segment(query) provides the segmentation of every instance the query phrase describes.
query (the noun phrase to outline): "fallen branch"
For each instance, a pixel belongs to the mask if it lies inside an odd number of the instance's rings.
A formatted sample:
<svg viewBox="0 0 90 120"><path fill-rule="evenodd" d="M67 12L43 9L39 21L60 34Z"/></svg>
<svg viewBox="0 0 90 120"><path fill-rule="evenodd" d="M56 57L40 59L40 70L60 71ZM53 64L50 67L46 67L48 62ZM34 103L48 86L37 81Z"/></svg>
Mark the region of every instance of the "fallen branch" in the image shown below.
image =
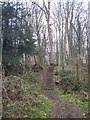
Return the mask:
<svg viewBox="0 0 90 120"><path fill-rule="evenodd" d="M88 101L89 97L88 92L82 91Z"/></svg>
<svg viewBox="0 0 90 120"><path fill-rule="evenodd" d="M9 98L6 88L3 86L2 88L4 91L6 95L7 100L12 104L10 105L12 105L16 104Z"/></svg>

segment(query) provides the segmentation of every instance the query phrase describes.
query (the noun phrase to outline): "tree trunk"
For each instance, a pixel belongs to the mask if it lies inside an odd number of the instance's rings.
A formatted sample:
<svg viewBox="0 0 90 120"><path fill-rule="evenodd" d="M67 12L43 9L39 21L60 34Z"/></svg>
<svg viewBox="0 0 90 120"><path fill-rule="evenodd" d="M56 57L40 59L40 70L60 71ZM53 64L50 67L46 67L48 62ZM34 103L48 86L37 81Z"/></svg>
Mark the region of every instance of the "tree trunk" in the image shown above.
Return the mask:
<svg viewBox="0 0 90 120"><path fill-rule="evenodd" d="M0 7L0 119L2 115L2 48L3 44L2 33L2 7Z"/></svg>
<svg viewBox="0 0 90 120"><path fill-rule="evenodd" d="M87 45L88 57L88 78L89 82L88 80L89 83L88 88L90 85L90 0L88 3L88 36ZM89 106L89 116L88 116L90 119L90 103ZM90 88L89 91L88 95L89 93L89 102L90 100Z"/></svg>
<svg viewBox="0 0 90 120"><path fill-rule="evenodd" d="M52 34L50 33L52 33L51 29L50 20L50 2L48 0L48 5L47 16L47 20L48 32L49 43L50 55L50 63L54 62L53 61L53 46L52 48L53 44L52 39Z"/></svg>

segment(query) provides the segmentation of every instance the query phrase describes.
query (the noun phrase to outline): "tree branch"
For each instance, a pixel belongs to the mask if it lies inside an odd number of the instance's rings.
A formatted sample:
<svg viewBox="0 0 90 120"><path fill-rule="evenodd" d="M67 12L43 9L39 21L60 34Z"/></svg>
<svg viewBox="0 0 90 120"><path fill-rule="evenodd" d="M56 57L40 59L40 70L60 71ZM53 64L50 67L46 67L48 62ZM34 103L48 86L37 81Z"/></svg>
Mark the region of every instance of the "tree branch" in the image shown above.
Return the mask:
<svg viewBox="0 0 90 120"><path fill-rule="evenodd" d="M31 2L40 8L44 13L47 20L47 15L45 10L39 5L35 2Z"/></svg>

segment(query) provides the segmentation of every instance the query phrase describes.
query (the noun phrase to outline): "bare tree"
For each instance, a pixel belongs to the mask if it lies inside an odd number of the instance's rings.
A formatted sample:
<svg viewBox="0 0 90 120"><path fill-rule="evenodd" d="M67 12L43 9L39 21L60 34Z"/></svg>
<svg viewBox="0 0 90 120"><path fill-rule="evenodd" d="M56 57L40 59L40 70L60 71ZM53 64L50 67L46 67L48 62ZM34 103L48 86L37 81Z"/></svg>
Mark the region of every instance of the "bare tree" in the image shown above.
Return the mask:
<svg viewBox="0 0 90 120"><path fill-rule="evenodd" d="M87 44L88 56L88 78L89 82L88 80L90 86L90 80L89 80L90 76L90 0L88 3L88 37ZM89 105L89 119L90 117L90 103ZM90 98L90 88L89 91L88 95L89 93L89 100ZM89 86L88 85L88 87L89 87Z"/></svg>
<svg viewBox="0 0 90 120"><path fill-rule="evenodd" d="M50 7L51 9L50 5L51 1L48 0L48 4L47 7L44 0L43 1L43 7L42 7L38 4L36 2L32 2L32 3L37 5L44 13L46 19L48 31L49 47L50 55L50 62L54 61L53 60L53 49L52 45L53 47L52 37L52 33L50 19Z"/></svg>
<svg viewBox="0 0 90 120"><path fill-rule="evenodd" d="M41 35L42 33L41 32L43 25L43 20L42 22L43 16L43 12L37 5L33 4L32 5L32 25L33 31L36 37L37 41L37 52L38 60L39 64L42 64L43 61L42 58L43 60L42 53L43 55L42 50L42 45L41 42L42 44L41 38L42 40Z"/></svg>

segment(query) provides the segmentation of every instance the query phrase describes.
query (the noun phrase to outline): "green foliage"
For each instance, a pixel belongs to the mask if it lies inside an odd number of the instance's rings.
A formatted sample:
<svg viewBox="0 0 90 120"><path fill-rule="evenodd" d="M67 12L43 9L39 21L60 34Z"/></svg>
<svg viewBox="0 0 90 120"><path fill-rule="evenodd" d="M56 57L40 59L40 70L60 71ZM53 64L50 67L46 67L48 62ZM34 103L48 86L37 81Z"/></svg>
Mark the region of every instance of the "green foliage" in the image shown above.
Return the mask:
<svg viewBox="0 0 90 120"><path fill-rule="evenodd" d="M52 106L52 102L51 102L43 95L38 95L36 101L37 101L35 106L33 108L31 114L31 118L46 118L50 117L50 115L49 110L50 110Z"/></svg>
<svg viewBox="0 0 90 120"><path fill-rule="evenodd" d="M8 55L7 52L3 52L3 59L2 57L4 66L5 64L8 65L8 64L11 65L19 65L21 63L19 62L21 57L19 56L16 55L18 54L13 54L12 52L8 52Z"/></svg>
<svg viewBox="0 0 90 120"><path fill-rule="evenodd" d="M83 100L79 97L71 94L65 93L63 93L65 92L61 89L56 88L56 90L60 97L62 97L62 101L64 102L68 102L66 101L77 104L82 111L86 114L88 113L88 106L89 102L85 100Z"/></svg>
<svg viewBox="0 0 90 120"><path fill-rule="evenodd" d="M3 117L8 117L6 118L10 117L10 118L12 117L17 118L15 117L19 118L23 117L22 118L26 117L33 118L44 118L49 117L50 114L49 111L50 110L52 106L52 102L49 100L43 95L41 93L40 85L39 74L35 73L34 76L31 72L30 74L25 74L18 76L9 76L4 78L3 82L3 86L5 89L3 91Z"/></svg>
<svg viewBox="0 0 90 120"><path fill-rule="evenodd" d="M18 1L16 4L12 2L7 1L9 2L7 2L2 2L2 22L3 38L3 47L2 52L3 54L2 59L3 57L2 61L2 65L3 64L5 68L6 66L5 72L7 73L7 71L6 71L8 68L7 66L10 65L16 66L18 63L18 65L22 64L20 63L22 59L23 55L23 54L27 54L32 55L35 50L35 40L33 38L33 34L32 29L30 25L28 25L28 22L26 18L28 17L28 14L26 14L27 12L25 8L22 3L18 3ZM9 69L8 72L10 72L13 70L11 69L12 70Z"/></svg>
<svg viewBox="0 0 90 120"><path fill-rule="evenodd" d="M74 75L75 74L70 71L60 71L60 75L65 82L65 83L71 87L71 90L75 91L76 90L81 91L79 90L83 90L88 91L88 80L83 80L77 81L76 76Z"/></svg>
<svg viewBox="0 0 90 120"><path fill-rule="evenodd" d="M31 111L31 107L34 103L35 105L35 98L33 94L30 94L30 91L28 90L29 88L27 87L30 87L25 85L27 84L24 84L24 79L21 78L16 76L10 76L6 77L3 81L3 88L4 86L3 93L3 116L6 117L11 117L9 118L14 117L14 118L17 117L24 117L26 114L28 110L30 112Z"/></svg>
<svg viewBox="0 0 90 120"><path fill-rule="evenodd" d="M54 68L55 66L56 68L57 64L53 62L50 62L50 66Z"/></svg>
<svg viewBox="0 0 90 120"><path fill-rule="evenodd" d="M89 80L84 80L80 81L81 83L81 88L86 91L88 91L89 86L88 81Z"/></svg>
<svg viewBox="0 0 90 120"><path fill-rule="evenodd" d="M60 76L62 77L66 76L71 73L71 71L63 70L61 71L60 72Z"/></svg>
<svg viewBox="0 0 90 120"><path fill-rule="evenodd" d="M79 80L78 82L75 75L73 75L75 74L70 71L67 71L63 70L65 71L60 71L60 75L65 82L65 83L71 87L71 90L81 90L81 82Z"/></svg>
<svg viewBox="0 0 90 120"><path fill-rule="evenodd" d="M21 75L21 78L24 79L24 83L26 86L28 90L29 91L33 94L39 94L40 92L40 83L39 76L36 72L34 75L32 73L28 73L30 74Z"/></svg>
<svg viewBox="0 0 90 120"><path fill-rule="evenodd" d="M10 52L9 51L7 55L7 52L4 52L2 60L3 61L3 65L5 72L6 77L8 75L16 75L24 73L23 72L23 66L21 62L20 61L21 57L16 55L15 53L14 55Z"/></svg>

